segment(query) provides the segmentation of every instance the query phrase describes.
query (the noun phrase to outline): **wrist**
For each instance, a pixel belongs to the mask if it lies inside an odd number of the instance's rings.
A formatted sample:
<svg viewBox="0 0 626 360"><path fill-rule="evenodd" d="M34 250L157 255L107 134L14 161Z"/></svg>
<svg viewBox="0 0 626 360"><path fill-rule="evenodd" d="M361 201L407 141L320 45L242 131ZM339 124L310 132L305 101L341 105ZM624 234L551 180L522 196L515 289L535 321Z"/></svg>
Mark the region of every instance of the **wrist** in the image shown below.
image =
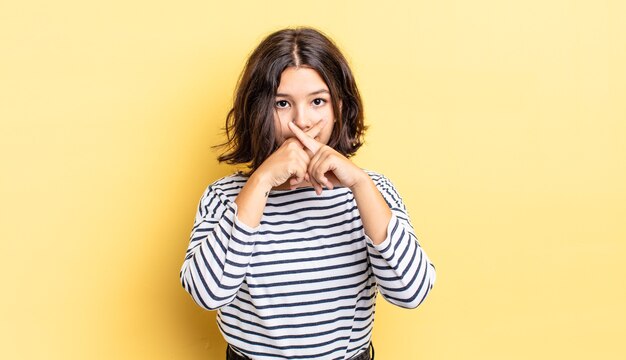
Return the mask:
<svg viewBox="0 0 626 360"><path fill-rule="evenodd" d="M254 188L256 188L263 192L266 196L273 187L271 183L267 180L267 176L263 172L255 171L250 176L247 182L250 185Z"/></svg>
<svg viewBox="0 0 626 360"><path fill-rule="evenodd" d="M357 192L364 188L367 188L374 184L373 183L369 175L365 172L361 170L359 175L354 183L349 187L352 192Z"/></svg>

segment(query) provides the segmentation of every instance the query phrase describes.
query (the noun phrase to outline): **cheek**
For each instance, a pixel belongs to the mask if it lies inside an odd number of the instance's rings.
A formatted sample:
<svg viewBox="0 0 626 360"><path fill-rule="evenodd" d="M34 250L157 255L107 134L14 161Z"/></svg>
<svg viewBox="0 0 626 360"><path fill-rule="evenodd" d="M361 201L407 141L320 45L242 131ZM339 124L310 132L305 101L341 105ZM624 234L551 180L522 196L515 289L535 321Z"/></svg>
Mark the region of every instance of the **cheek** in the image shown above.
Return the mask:
<svg viewBox="0 0 626 360"><path fill-rule="evenodd" d="M328 144L330 140L332 134L334 123L331 122L331 123L324 127L324 128L321 133L320 140L321 140L326 144Z"/></svg>
<svg viewBox="0 0 626 360"><path fill-rule="evenodd" d="M284 137L285 131L281 123L278 119L275 119L274 124L274 132L276 141L280 144L281 143L284 141Z"/></svg>
<svg viewBox="0 0 626 360"><path fill-rule="evenodd" d="M279 145L283 143L286 140L295 136L289 127L287 122L277 122L279 123L275 123L275 137Z"/></svg>
<svg viewBox="0 0 626 360"><path fill-rule="evenodd" d="M329 105L325 107L323 113L323 115L326 119L331 120L335 118L332 105L331 104L327 104Z"/></svg>

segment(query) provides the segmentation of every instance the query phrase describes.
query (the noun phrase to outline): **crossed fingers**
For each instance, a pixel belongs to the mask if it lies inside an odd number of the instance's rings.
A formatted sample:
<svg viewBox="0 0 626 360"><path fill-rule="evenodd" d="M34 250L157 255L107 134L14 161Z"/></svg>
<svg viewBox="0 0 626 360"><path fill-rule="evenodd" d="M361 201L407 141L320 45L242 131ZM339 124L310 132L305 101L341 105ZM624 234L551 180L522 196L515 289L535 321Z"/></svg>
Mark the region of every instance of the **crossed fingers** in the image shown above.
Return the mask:
<svg viewBox="0 0 626 360"><path fill-rule="evenodd" d="M287 123L290 129L306 149L310 150L314 155L323 145L315 139L319 134L325 124L326 120L322 119L317 123L310 129L305 132L292 122Z"/></svg>
<svg viewBox="0 0 626 360"><path fill-rule="evenodd" d="M289 123L288 126L296 136L303 146L312 153L311 159L314 163L319 162L319 156L316 156L320 150L324 145L315 139L320 132L324 125L325 120L321 120L312 128L305 132L293 123ZM323 175L319 175L319 180L307 172L307 180L311 182L316 191L316 193L321 194L323 188L322 183L332 190L333 184ZM310 164L309 170L311 170L311 166Z"/></svg>

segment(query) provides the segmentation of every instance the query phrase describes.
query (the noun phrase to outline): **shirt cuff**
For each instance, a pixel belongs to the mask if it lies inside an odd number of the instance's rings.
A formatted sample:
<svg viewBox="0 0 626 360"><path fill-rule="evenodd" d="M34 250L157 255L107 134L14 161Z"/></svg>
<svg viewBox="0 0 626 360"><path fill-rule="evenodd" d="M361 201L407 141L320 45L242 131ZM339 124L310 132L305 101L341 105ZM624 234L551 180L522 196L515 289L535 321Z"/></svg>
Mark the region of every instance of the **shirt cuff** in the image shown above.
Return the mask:
<svg viewBox="0 0 626 360"><path fill-rule="evenodd" d="M251 227L242 222L238 217L238 208L236 203L233 202L229 205L231 206L234 213L234 224L237 229L238 230L244 233L249 236L256 234L259 230L260 228L260 224L255 227Z"/></svg>
<svg viewBox="0 0 626 360"><path fill-rule="evenodd" d="M380 253L386 252L389 248L391 244L391 234L395 225L398 221L396 216L392 211L391 217L387 226L386 237L384 241L377 245L373 243L372 239L365 233L366 242L370 245Z"/></svg>

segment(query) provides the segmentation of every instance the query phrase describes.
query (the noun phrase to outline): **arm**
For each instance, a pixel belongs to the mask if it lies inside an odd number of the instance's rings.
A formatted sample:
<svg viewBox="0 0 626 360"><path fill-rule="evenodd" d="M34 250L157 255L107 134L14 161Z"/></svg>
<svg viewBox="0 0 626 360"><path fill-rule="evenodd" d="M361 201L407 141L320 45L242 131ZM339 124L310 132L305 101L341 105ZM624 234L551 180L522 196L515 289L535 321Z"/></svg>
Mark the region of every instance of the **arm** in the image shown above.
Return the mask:
<svg viewBox="0 0 626 360"><path fill-rule="evenodd" d="M246 270L252 254L256 229L248 226L238 220L237 215L238 211L237 204L229 201L213 184L207 188L200 200L193 227L191 232L190 241L180 273L181 284L199 306L209 310L213 310L228 304L234 299L244 279Z"/></svg>
<svg viewBox="0 0 626 360"><path fill-rule="evenodd" d="M238 194L235 200L231 202L214 184L208 188L201 198L194 224L188 249L180 274L182 285L192 296L199 305L206 309L216 309L233 301L244 280L248 264L252 255L255 238L266 203L269 192L272 188L288 181L293 185L304 180L309 157L297 139L288 139L253 173ZM308 136L317 136L325 122L321 121L307 132Z"/></svg>
<svg viewBox="0 0 626 360"><path fill-rule="evenodd" d="M377 280L381 292L388 301L402 307L415 308L423 301L435 282L435 269L418 242L403 203L390 181L382 176L377 176L373 179L349 160L330 147L320 143L303 132L290 122L290 128L304 146L314 153L308 168L309 177L318 194L322 192L323 185L332 189L335 183L350 187L355 197L368 243L368 250L373 273Z"/></svg>
<svg viewBox="0 0 626 360"><path fill-rule="evenodd" d="M395 188L387 178L374 174L372 179L391 211L391 216L386 229L386 237L382 243L376 244L372 239L368 239L368 249L372 270L377 280L381 294L390 302L401 307L414 308L421 304L432 288L436 280L435 268L420 245L410 222L405 206Z"/></svg>
<svg viewBox="0 0 626 360"><path fill-rule="evenodd" d="M238 217L245 223L251 226L258 226L260 222L266 203L269 192L272 188L289 182L289 184L292 188L303 181L307 177L306 172L310 159L303 146L297 138L289 138L256 169L246 184L236 198L235 202L240 210ZM323 119L305 133L301 131L301 135L313 138L319 134L326 122Z"/></svg>
<svg viewBox="0 0 626 360"><path fill-rule="evenodd" d="M381 194L368 174L358 167L347 158L330 147L319 142L315 138L304 132L293 123L288 123L289 127L299 140L313 155L308 165L309 178L317 193L321 194L324 186L331 189L337 184L349 187L354 195L366 233L375 244L379 244L386 239L387 227L391 218L391 211Z"/></svg>

